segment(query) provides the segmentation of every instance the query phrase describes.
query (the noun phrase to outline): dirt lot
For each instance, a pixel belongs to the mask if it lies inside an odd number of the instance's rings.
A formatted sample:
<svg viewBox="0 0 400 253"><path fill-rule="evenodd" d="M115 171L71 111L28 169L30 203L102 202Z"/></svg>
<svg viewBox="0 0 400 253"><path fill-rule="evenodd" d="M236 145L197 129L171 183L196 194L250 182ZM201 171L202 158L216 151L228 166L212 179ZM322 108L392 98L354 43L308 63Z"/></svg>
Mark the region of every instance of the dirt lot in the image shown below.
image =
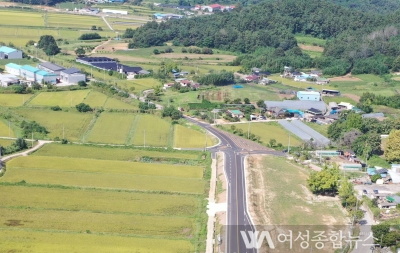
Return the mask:
<svg viewBox="0 0 400 253"><path fill-rule="evenodd" d="M109 43L107 44L106 44L98 49L98 50L107 51L113 51L113 47L115 51L118 50L124 50L128 49L128 43Z"/></svg>
<svg viewBox="0 0 400 253"><path fill-rule="evenodd" d="M359 102L360 98L360 96L352 94L342 94L342 95L351 99L357 102Z"/></svg>
<svg viewBox="0 0 400 253"><path fill-rule="evenodd" d="M344 76L330 78L330 81L363 81L360 78L354 77L349 74L348 74Z"/></svg>
<svg viewBox="0 0 400 253"><path fill-rule="evenodd" d="M284 99L290 99L294 97L296 95L290 94L278 94L279 98Z"/></svg>
<svg viewBox="0 0 400 253"><path fill-rule="evenodd" d="M118 55L110 53L111 54L96 54L92 56L101 57L117 58L121 61L142 62L140 63L158 62L159 62L159 60L148 58L135 57L131 56L123 55L118 54Z"/></svg>
<svg viewBox="0 0 400 253"><path fill-rule="evenodd" d="M324 51L324 48L323 47L315 46L311 46L302 44L298 44L299 47L303 50L309 51L322 52Z"/></svg>

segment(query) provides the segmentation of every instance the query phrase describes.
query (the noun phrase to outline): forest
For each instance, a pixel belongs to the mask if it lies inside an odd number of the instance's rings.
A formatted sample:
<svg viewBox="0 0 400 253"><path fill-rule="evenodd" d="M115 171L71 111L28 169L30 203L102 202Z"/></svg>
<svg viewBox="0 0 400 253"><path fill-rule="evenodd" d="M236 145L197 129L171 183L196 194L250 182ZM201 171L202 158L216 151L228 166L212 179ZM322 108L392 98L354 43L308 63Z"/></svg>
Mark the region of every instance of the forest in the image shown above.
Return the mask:
<svg viewBox="0 0 400 253"><path fill-rule="evenodd" d="M358 74L366 73L383 74L388 73L392 68L397 55L400 55L400 11L387 14L377 14L339 6L327 0L296 0L274 1L268 0L246 7L240 6L230 13L223 12L199 17L174 20L159 23L152 21L135 30L128 28L123 37L130 39L129 48L159 46L168 41L172 41L174 45L206 47L236 52L240 55L233 65L242 65L244 69L259 67L266 71L275 72L281 70L284 65L290 65L296 68L307 68L314 67L321 68L326 75L342 75L352 71ZM294 34L303 34L328 40L321 58L312 59L298 48Z"/></svg>

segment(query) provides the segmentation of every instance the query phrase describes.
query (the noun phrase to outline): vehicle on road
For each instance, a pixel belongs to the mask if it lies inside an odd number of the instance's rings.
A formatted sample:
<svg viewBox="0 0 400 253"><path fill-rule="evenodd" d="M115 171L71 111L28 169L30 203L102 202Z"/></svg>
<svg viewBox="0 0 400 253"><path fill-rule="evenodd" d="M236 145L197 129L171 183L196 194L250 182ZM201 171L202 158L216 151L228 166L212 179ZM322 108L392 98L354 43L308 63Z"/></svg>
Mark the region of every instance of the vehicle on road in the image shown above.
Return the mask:
<svg viewBox="0 0 400 253"><path fill-rule="evenodd" d="M369 182L364 182L364 185L372 185L372 182L368 181Z"/></svg>
<svg viewBox="0 0 400 253"><path fill-rule="evenodd" d="M368 193L366 189L363 189L363 194L368 194Z"/></svg>
<svg viewBox="0 0 400 253"><path fill-rule="evenodd" d="M374 189L376 190L373 190L374 194L378 194L379 193L378 190Z"/></svg>

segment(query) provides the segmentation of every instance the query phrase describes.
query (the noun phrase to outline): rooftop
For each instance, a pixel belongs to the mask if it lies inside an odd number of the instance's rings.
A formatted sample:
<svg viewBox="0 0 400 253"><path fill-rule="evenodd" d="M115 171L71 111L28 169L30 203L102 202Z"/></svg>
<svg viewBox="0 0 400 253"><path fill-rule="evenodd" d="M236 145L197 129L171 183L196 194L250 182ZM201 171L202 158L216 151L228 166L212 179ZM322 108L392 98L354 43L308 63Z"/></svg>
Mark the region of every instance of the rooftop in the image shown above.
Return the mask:
<svg viewBox="0 0 400 253"><path fill-rule="evenodd" d="M9 63L4 66L16 69L21 69L21 66L17 64L13 63Z"/></svg>
<svg viewBox="0 0 400 253"><path fill-rule="evenodd" d="M79 60L89 62L102 62L106 61L111 62L115 62L115 60L110 58L104 57L80 57L76 59Z"/></svg>
<svg viewBox="0 0 400 253"><path fill-rule="evenodd" d="M237 115L242 115L243 113L239 110L230 110L231 113Z"/></svg>
<svg viewBox="0 0 400 253"><path fill-rule="evenodd" d="M362 118L371 118L380 117L384 117L384 114L380 112L381 113L376 113L362 114Z"/></svg>
<svg viewBox="0 0 400 253"><path fill-rule="evenodd" d="M59 71L64 69L64 68L56 64L49 62L42 62L44 63L40 63L39 66L41 66L50 70L55 71Z"/></svg>
<svg viewBox="0 0 400 253"><path fill-rule="evenodd" d="M48 71L41 70L35 73L38 75L43 76L56 76L56 74L47 72Z"/></svg>
<svg viewBox="0 0 400 253"><path fill-rule="evenodd" d="M79 69L75 68L68 68L70 69L65 69L60 72L62 72L66 74L70 74L79 73L80 71Z"/></svg>
<svg viewBox="0 0 400 253"><path fill-rule="evenodd" d="M37 72L40 70L36 68L29 65L25 65L20 68L31 72Z"/></svg>
<svg viewBox="0 0 400 253"><path fill-rule="evenodd" d="M307 110L311 108L314 108L324 112L326 111L326 104L322 101L317 101L297 100L286 100L282 101L264 101L265 106L268 110L272 108L291 109L303 110Z"/></svg>
<svg viewBox="0 0 400 253"><path fill-rule="evenodd" d="M1 46L0 48L0 52L2 52L7 53L7 54L18 50L16 49L4 46Z"/></svg>

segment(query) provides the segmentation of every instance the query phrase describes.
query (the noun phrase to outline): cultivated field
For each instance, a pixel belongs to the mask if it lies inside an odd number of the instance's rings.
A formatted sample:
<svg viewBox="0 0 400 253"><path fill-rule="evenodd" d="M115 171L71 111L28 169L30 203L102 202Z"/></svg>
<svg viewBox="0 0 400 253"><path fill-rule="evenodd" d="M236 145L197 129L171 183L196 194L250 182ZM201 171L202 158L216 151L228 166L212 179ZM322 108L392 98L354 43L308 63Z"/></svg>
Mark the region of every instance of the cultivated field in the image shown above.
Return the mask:
<svg viewBox="0 0 400 253"><path fill-rule="evenodd" d="M99 16L77 15L70 14L54 13L48 13L47 16L47 25L51 27L62 27L76 29L83 29L90 30L93 25L102 27L103 30L109 30L109 28Z"/></svg>
<svg viewBox="0 0 400 253"><path fill-rule="evenodd" d="M32 97L32 94L0 94L0 106L10 107L14 107L21 106L28 100Z"/></svg>
<svg viewBox="0 0 400 253"><path fill-rule="evenodd" d="M103 107L108 97L105 94L95 91L92 90L82 103L84 103L88 104L92 107L99 108L99 107Z"/></svg>
<svg viewBox="0 0 400 253"><path fill-rule="evenodd" d="M137 146L144 146L144 141L146 142L145 146L166 147L171 142L173 133L171 123L165 120L153 115L137 115L138 118L132 128L134 132L133 133L133 137L130 143ZM144 138L144 131L146 131L146 138Z"/></svg>
<svg viewBox="0 0 400 253"><path fill-rule="evenodd" d="M52 139L56 137L63 138L63 127L64 131L65 138L71 141L80 141L82 136L87 130L90 122L95 115L88 113L80 113L73 111L69 112L59 111L53 111L46 109L20 108L14 110L16 113L30 120L37 122L46 128L49 132L48 137Z"/></svg>
<svg viewBox="0 0 400 253"><path fill-rule="evenodd" d="M136 105L126 103L121 101L114 98L108 98L104 106L104 108L109 109L122 109L127 110L138 109L138 106Z"/></svg>
<svg viewBox="0 0 400 253"><path fill-rule="evenodd" d="M92 142L101 143L124 144L127 142L128 137L135 115L131 114L115 113L102 113L98 119L93 127L88 134L87 141Z"/></svg>
<svg viewBox="0 0 400 253"><path fill-rule="evenodd" d="M7 147L5 146L10 146L15 140L4 139L0 139L0 146Z"/></svg>
<svg viewBox="0 0 400 253"><path fill-rule="evenodd" d="M23 11L8 9L3 9L5 10L0 10L1 21L1 25L7 25L16 26L14 25L23 26L44 26L44 22L43 13L35 12Z"/></svg>
<svg viewBox="0 0 400 253"><path fill-rule="evenodd" d="M195 160L198 158L198 154L189 151L185 152L181 151L167 152L164 150L145 150L129 148L122 148L99 146L73 145L49 144L37 151L32 155L47 156L69 157L76 158L85 158L107 160L135 161L136 161L145 156L149 157L164 158L190 159Z"/></svg>
<svg viewBox="0 0 400 253"><path fill-rule="evenodd" d="M0 119L0 137L15 137L14 132L9 126L7 122L5 121L1 121Z"/></svg>
<svg viewBox="0 0 400 253"><path fill-rule="evenodd" d="M175 126L174 139L174 147L179 148L204 148L206 144L206 137L205 133L203 133L197 130L188 128L181 125L176 124ZM214 138L209 134L207 136L207 146L212 146L217 143L216 139Z"/></svg>
<svg viewBox="0 0 400 253"><path fill-rule="evenodd" d="M29 102L29 105L38 106L55 106L57 105L61 107L72 107L82 102L86 97L89 94L90 90L79 90L75 91L52 92L43 92L37 95L34 99Z"/></svg>
<svg viewBox="0 0 400 253"><path fill-rule="evenodd" d="M289 132L282 128L278 123L274 122L266 123L254 122L250 124L250 132L256 135L261 137L260 139L264 144L268 144L271 139L275 139L276 143L280 143L284 146L287 146L289 141ZM292 134L290 138L290 146L298 146L302 143L299 139ZM232 124L238 129L242 129L243 133L247 134L249 124ZM230 129L231 125L224 125L224 129Z"/></svg>

